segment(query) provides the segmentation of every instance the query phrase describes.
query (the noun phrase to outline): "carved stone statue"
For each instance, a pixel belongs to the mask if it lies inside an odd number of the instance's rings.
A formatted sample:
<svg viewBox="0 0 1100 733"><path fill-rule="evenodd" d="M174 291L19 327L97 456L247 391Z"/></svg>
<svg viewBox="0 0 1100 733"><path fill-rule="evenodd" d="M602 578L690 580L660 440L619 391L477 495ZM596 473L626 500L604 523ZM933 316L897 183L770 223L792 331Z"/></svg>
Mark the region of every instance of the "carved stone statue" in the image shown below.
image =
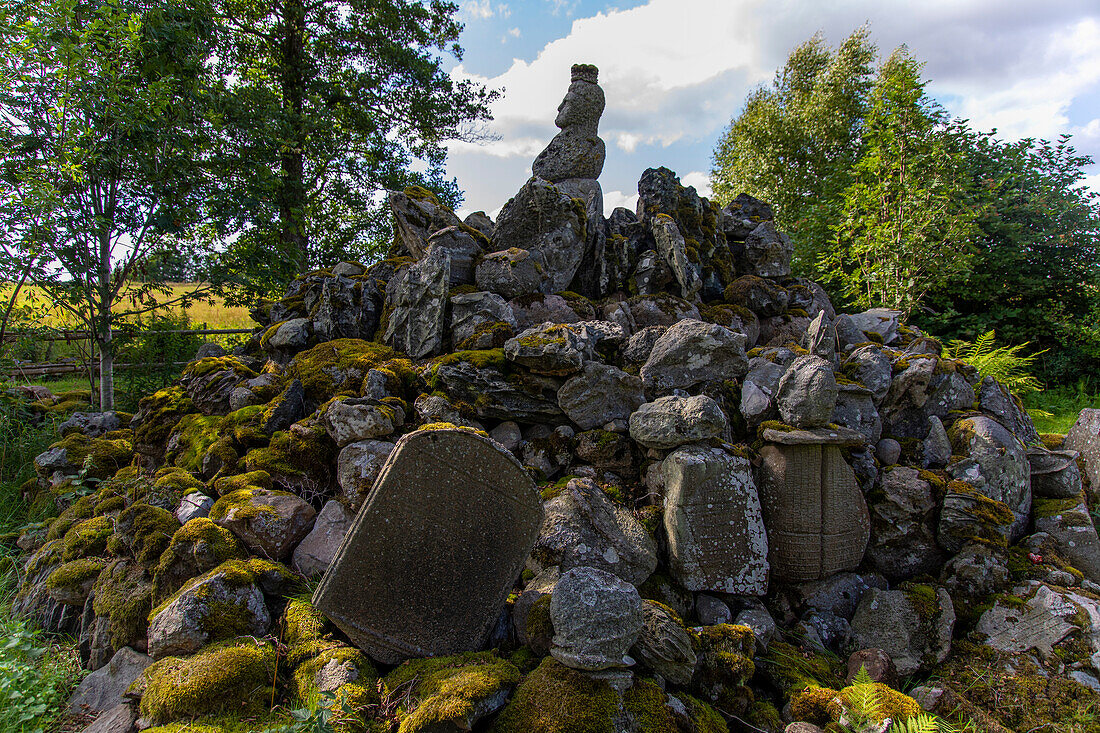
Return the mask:
<svg viewBox="0 0 1100 733"><path fill-rule="evenodd" d="M605 106L604 92L597 83L598 70L594 65L576 64L571 67L571 83L567 93L559 107L555 124L562 130L537 157L532 165L533 175L554 183L571 179L597 179L602 171L605 159L605 144L598 136L598 123Z"/></svg>

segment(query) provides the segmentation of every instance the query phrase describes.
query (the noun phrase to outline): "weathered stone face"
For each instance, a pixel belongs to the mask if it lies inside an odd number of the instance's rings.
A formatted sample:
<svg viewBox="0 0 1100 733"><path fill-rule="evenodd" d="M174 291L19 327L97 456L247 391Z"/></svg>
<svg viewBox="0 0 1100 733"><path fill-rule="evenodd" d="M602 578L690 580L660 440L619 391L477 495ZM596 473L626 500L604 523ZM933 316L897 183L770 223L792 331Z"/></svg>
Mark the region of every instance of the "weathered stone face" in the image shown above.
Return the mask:
<svg viewBox="0 0 1100 733"><path fill-rule="evenodd" d="M859 566L869 539L869 521L867 507L852 470L836 445L807 444L799 445L765 444L761 450L764 463L762 472L761 497L768 536L773 580L791 582L818 580L837 572L854 569Z"/></svg>
<svg viewBox="0 0 1100 733"><path fill-rule="evenodd" d="M451 267L449 254L441 248L431 247L424 258L391 281L387 288L386 299L392 310L384 338L387 343L414 358L420 358L438 353L442 351Z"/></svg>
<svg viewBox="0 0 1100 733"><path fill-rule="evenodd" d="M768 545L759 500L748 460L719 449L688 446L679 449L667 457L662 464L665 477L666 495L664 522L668 538L670 571L684 587L694 591L711 591L743 595L762 595L767 591Z"/></svg>
<svg viewBox="0 0 1100 733"><path fill-rule="evenodd" d="M533 482L516 459L473 431L457 430L416 431L400 439L313 598L314 604L367 653L386 664L395 664L408 658L443 655L478 649L490 633L505 599L535 541L543 513Z"/></svg>

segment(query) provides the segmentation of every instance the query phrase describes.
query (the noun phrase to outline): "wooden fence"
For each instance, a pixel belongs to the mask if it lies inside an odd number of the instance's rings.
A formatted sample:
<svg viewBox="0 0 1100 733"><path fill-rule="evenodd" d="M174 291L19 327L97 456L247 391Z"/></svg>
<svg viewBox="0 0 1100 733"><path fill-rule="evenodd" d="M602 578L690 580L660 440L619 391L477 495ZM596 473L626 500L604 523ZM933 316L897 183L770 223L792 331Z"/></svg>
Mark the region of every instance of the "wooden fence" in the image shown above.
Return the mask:
<svg viewBox="0 0 1100 733"><path fill-rule="evenodd" d="M8 377L33 378L71 374L88 374L89 368L94 374L98 373L98 363L87 364L71 359L65 359L55 362L25 363L17 363L0 368L0 372ZM10 332L5 335L5 342L12 342L24 337L31 337L43 341L73 341L90 340L90 332L74 330L45 334L30 332ZM166 334L187 335L216 335L251 334L256 329L183 329L131 332L121 331L117 332L119 336L128 335L138 336ZM116 363L113 368L121 370L144 365ZM188 362L173 362L171 366L183 366Z"/></svg>

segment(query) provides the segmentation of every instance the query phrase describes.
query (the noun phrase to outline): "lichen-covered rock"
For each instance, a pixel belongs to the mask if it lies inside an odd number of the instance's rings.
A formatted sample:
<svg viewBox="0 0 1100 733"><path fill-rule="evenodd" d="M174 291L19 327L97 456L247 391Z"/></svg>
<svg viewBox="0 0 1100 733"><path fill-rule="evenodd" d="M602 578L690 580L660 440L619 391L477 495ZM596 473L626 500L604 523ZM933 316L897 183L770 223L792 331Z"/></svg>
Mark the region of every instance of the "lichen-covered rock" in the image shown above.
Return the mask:
<svg viewBox="0 0 1100 733"><path fill-rule="evenodd" d="M698 266L690 260L685 239L672 217L665 214L659 214L653 220L652 229L658 252L662 257L679 284L681 297L690 300L696 298L703 285Z"/></svg>
<svg viewBox="0 0 1100 733"><path fill-rule="evenodd" d="M438 250L446 254L450 261L449 282L451 286L470 285L474 283L475 269L476 262L484 252L483 240L477 237L467 229L457 226L450 226L433 233L428 240L428 251Z"/></svg>
<svg viewBox="0 0 1100 733"><path fill-rule="evenodd" d="M548 181L533 176L503 207L497 221L490 244L490 251L497 252L514 248L521 248L541 255L545 264L545 283L542 288L531 292L558 292L566 290L573 279L583 255L586 238L587 214L582 203L572 198ZM478 266L478 285L483 289L494 290L483 286L482 268L484 262ZM509 294L501 292L506 298L528 293Z"/></svg>
<svg viewBox="0 0 1100 733"><path fill-rule="evenodd" d="M1077 419L1066 434L1062 448L1079 452L1085 464L1085 473L1092 487L1092 496L1100 489L1100 442L1100 409L1086 408L1081 411Z"/></svg>
<svg viewBox="0 0 1100 733"><path fill-rule="evenodd" d="M1033 525L1036 532L1044 532L1050 536L1062 557L1074 567L1082 572L1087 579L1095 583L1100 583L1100 539L1094 526L1083 491L1077 497L1066 499L1036 499L1033 505Z"/></svg>
<svg viewBox="0 0 1100 733"><path fill-rule="evenodd" d="M790 276L791 272L790 264L794 249L793 244L788 236L777 231L772 221L764 221L755 227L745 238L744 250L745 258L751 268L753 275L764 278L782 279Z"/></svg>
<svg viewBox="0 0 1100 733"><path fill-rule="evenodd" d="M46 578L45 587L49 596L58 603L79 607L83 607L100 573L108 563L104 558L81 558L64 563L52 570Z"/></svg>
<svg viewBox="0 0 1100 733"><path fill-rule="evenodd" d="M1006 553L981 542L969 542L945 564L940 576L942 583L949 593L960 612L969 611L977 607L992 594L1007 591L1012 581L1007 565Z"/></svg>
<svg viewBox="0 0 1100 733"><path fill-rule="evenodd" d="M586 362L595 358L595 347L600 337L582 324L556 324L548 322L529 328L504 343L504 353L507 359L523 366L535 373L556 376L564 376L581 370Z"/></svg>
<svg viewBox="0 0 1100 733"><path fill-rule="evenodd" d="M236 715L261 712L266 709L263 695L256 694L258 690L270 690L275 677L277 654L273 645L265 641L247 637L213 645L190 657L169 657L154 663L143 672L144 688L140 706L141 716L154 724L231 710Z"/></svg>
<svg viewBox="0 0 1100 733"><path fill-rule="evenodd" d="M593 361L586 364L583 372L566 381L557 392L558 403L567 416L584 431L603 426L615 420L625 420L645 402L642 380L615 367Z"/></svg>
<svg viewBox="0 0 1100 733"><path fill-rule="evenodd" d="M456 349L475 348L494 348L503 344L492 344L488 346L459 346L476 334L484 327L502 323L514 330L518 324L513 308L504 298L492 292L478 292L457 294L450 297L450 327L451 339Z"/></svg>
<svg viewBox="0 0 1100 733"><path fill-rule="evenodd" d="M647 389L656 394L663 394L675 389L687 389L703 382L741 378L748 370L748 362L745 355L745 337L721 326L692 319L684 319L673 325L656 340L640 373Z"/></svg>
<svg viewBox="0 0 1100 733"><path fill-rule="evenodd" d="M881 347L871 344L857 348L844 359L842 366L842 370L845 376L870 390L876 404L880 404L889 392L893 379L891 362L884 352Z"/></svg>
<svg viewBox="0 0 1100 733"><path fill-rule="evenodd" d="M664 525L668 541L669 567L671 574L686 588L693 591L705 590L746 596L763 594L767 591L768 545L760 504L748 459L720 449L688 446L678 449L665 458L662 464L665 481Z"/></svg>
<svg viewBox="0 0 1100 733"><path fill-rule="evenodd" d="M895 590L870 589L863 597L851 622L853 640L856 645L863 648L872 647L884 650L894 662L900 675L907 676L921 670L929 670L946 659L950 651L955 615L952 599L945 589L926 585L911 584Z"/></svg>
<svg viewBox="0 0 1100 733"><path fill-rule="evenodd" d="M967 543L975 541L989 544L1002 549L1008 545L1017 518L1010 507L1003 502L992 499L966 481L954 480L949 482L941 504L937 535L938 544L949 552L957 552Z"/></svg>
<svg viewBox="0 0 1100 733"><path fill-rule="evenodd" d="M881 437L883 427L882 420L874 403L870 391L859 385L838 382L838 394L830 422L856 431L862 434L868 444L876 445Z"/></svg>
<svg viewBox="0 0 1100 733"><path fill-rule="evenodd" d="M198 492L182 496L179 504L173 514L182 526L192 519L206 517L214 503L214 499Z"/></svg>
<svg viewBox="0 0 1100 733"><path fill-rule="evenodd" d="M73 413L63 422L58 427L58 431L63 437L73 432L80 433L90 438L100 437L107 433L118 429L122 426L118 413L113 411L103 412L82 412L78 411Z"/></svg>
<svg viewBox="0 0 1100 733"><path fill-rule="evenodd" d="M545 274L547 265L543 252L512 247L504 250L492 252L484 256L476 266L475 275L476 286L480 289L510 299L542 292L549 290Z"/></svg>
<svg viewBox="0 0 1100 733"><path fill-rule="evenodd" d="M799 357L790 365L777 386L776 401L781 419L786 423L801 428L822 427L830 422L836 405L838 392L836 380L830 364L820 357L811 355Z"/></svg>
<svg viewBox="0 0 1100 733"><path fill-rule="evenodd" d="M272 560L282 560L288 557L293 549L308 533L313 525L316 512L310 505L298 497L287 492L262 489L244 489L227 494L220 498L211 509L210 519L220 526L230 530L253 552Z"/></svg>
<svg viewBox="0 0 1100 733"><path fill-rule="evenodd" d="M995 420L985 416L976 416L957 421L951 428L950 435L954 452L970 459L950 466L948 470L955 478L971 482L984 496L1007 505L1017 517L1010 530L1010 540L1018 539L1025 530L1031 506L1030 466L1024 446L1020 439Z"/></svg>
<svg viewBox="0 0 1100 733"><path fill-rule="evenodd" d="M761 317L779 316L785 313L788 307L789 295L785 289L772 281L752 275L744 275L731 283L724 291L723 298L728 303L744 307Z"/></svg>
<svg viewBox="0 0 1100 733"><path fill-rule="evenodd" d="M1039 436L1031 418L1018 398L1013 396L1006 387L987 375L982 380L978 389L978 402L981 410L994 418L1014 434L1026 445L1039 443Z"/></svg>
<svg viewBox="0 0 1100 733"><path fill-rule="evenodd" d="M307 577L318 577L327 570L354 518L354 514L338 501L330 500L325 503L315 520L312 531L295 547L292 558L292 567Z"/></svg>
<svg viewBox="0 0 1100 733"><path fill-rule="evenodd" d="M422 260L403 270L386 285L386 306L391 309L383 339L396 349L416 359L443 352L451 266L450 257L443 248L430 247Z"/></svg>
<svg viewBox="0 0 1100 733"><path fill-rule="evenodd" d="M576 456L582 460L603 471L609 471L623 477L635 477L639 471L639 452L637 446L627 435L599 429L577 433L576 440Z"/></svg>
<svg viewBox="0 0 1100 733"><path fill-rule="evenodd" d="M389 191L387 197L389 205L394 215L395 232L397 240L411 256L418 259L425 255L430 237L435 233L452 226L461 227L462 223L452 211L442 204L435 194L419 186L414 186L401 191Z"/></svg>
<svg viewBox="0 0 1100 733"><path fill-rule="evenodd" d="M633 585L608 572L590 567L576 567L563 573L553 591L550 608L554 632L551 655L563 664L575 669L595 671L617 667L631 666L634 662L627 654L641 632L643 625L642 602L637 590Z"/></svg>
<svg viewBox="0 0 1100 733"><path fill-rule="evenodd" d="M876 334L883 344L890 344L896 339L902 312L885 308L874 308L863 312L849 315L849 317L857 328L864 333Z"/></svg>
<svg viewBox="0 0 1100 733"><path fill-rule="evenodd" d="M336 473L342 496L352 510L356 510L361 506L387 458L395 447L395 443L373 440L367 440L349 444L341 450L337 459Z"/></svg>
<svg viewBox="0 0 1100 733"><path fill-rule="evenodd" d="M871 521L871 537L867 550L867 558L875 569L895 583L923 574L934 574L944 559L936 543L934 522L937 503L932 485L914 468L898 466L881 473L879 486L881 490L873 493L868 505Z"/></svg>
<svg viewBox="0 0 1100 733"><path fill-rule="evenodd" d="M629 417L630 435L635 441L646 447L660 449L670 449L692 442L700 441L720 435L726 426L726 417L716 402L703 394L691 397L666 396L643 405Z"/></svg>
<svg viewBox="0 0 1100 733"><path fill-rule="evenodd" d="M1031 480L1033 501L1042 498L1072 498L1078 495L1083 489L1082 477L1078 467L1077 460L1080 455L1077 451L1060 450L1052 451L1039 446L1028 446L1027 455L1031 471Z"/></svg>
<svg viewBox="0 0 1100 733"><path fill-rule="evenodd" d="M459 352L443 358L432 369L432 387L444 391L456 404L465 403L479 419L524 421L543 423L560 419L563 415L555 397L561 384L549 378L532 375L521 381L506 374L507 368L503 350L495 349L486 351Z"/></svg>
<svg viewBox="0 0 1100 733"><path fill-rule="evenodd" d="M328 434L340 448L352 443L387 436L391 434L404 423L404 412L398 407L385 404L369 398L346 398L337 400L326 406L322 415L322 422Z"/></svg>
<svg viewBox="0 0 1100 733"><path fill-rule="evenodd" d="M203 576L188 583L169 600L150 614L149 635L149 653L155 659L173 655L190 654L197 651L210 642L241 635L264 636L272 621L262 590L254 583L254 576L248 569L248 564L240 561L228 561Z"/></svg>
<svg viewBox="0 0 1100 733"><path fill-rule="evenodd" d="M643 627L631 651L640 663L672 684L682 686L690 684L694 672L697 658L692 646L691 638L680 617L670 608L651 600L644 600L642 608Z"/></svg>
<svg viewBox="0 0 1100 733"><path fill-rule="evenodd" d="M654 540L628 510L615 505L592 479L570 479L558 495L545 502L543 523L529 561L539 570L558 565L563 572L576 567L593 567L612 573L635 585L642 584L657 566L657 549Z"/></svg>
<svg viewBox="0 0 1100 733"><path fill-rule="evenodd" d="M247 379L255 378L258 374L237 357L210 357L192 362L185 367L180 378L179 383L198 409L205 415L224 415L230 411L229 398L234 389Z"/></svg>

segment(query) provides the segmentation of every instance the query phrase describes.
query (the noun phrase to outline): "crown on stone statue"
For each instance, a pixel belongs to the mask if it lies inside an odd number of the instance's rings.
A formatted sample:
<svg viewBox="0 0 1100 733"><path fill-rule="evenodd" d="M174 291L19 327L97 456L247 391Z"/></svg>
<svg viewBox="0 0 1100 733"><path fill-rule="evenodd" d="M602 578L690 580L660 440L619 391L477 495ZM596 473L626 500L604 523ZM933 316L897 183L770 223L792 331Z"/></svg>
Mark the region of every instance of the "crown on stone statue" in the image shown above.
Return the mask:
<svg viewBox="0 0 1100 733"><path fill-rule="evenodd" d="M595 65L589 64L574 64L571 68L571 81L586 81L595 84L598 79L598 69Z"/></svg>

